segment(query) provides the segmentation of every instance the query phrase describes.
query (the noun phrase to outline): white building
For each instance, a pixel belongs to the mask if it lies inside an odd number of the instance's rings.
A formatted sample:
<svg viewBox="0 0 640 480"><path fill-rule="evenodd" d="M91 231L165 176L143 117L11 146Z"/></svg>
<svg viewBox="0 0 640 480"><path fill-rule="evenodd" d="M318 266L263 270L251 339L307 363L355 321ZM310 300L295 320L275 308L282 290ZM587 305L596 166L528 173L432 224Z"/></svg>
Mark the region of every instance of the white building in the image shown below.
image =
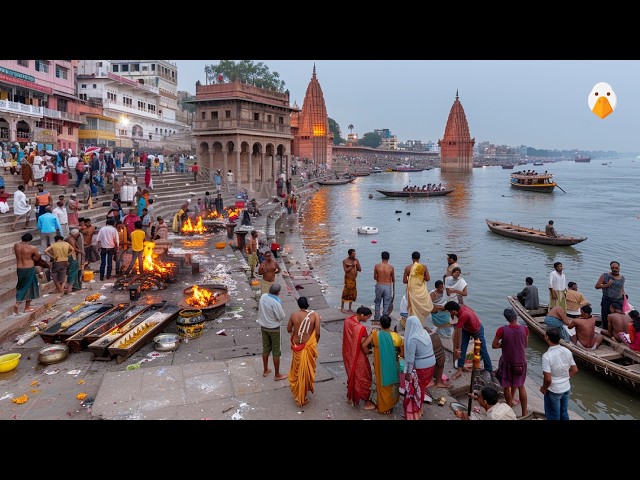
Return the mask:
<svg viewBox="0 0 640 480"><path fill-rule="evenodd" d="M94 143L91 134L83 133L83 141L87 144L104 144L111 147L131 148L142 151L171 153L192 150L188 125L175 119L178 107L177 84L177 66L165 60L81 60L78 65L76 85L78 97L91 105L103 107L103 117L95 119L93 126L89 116L88 131L102 132L101 123L115 122L115 136L112 141L98 134Z"/></svg>

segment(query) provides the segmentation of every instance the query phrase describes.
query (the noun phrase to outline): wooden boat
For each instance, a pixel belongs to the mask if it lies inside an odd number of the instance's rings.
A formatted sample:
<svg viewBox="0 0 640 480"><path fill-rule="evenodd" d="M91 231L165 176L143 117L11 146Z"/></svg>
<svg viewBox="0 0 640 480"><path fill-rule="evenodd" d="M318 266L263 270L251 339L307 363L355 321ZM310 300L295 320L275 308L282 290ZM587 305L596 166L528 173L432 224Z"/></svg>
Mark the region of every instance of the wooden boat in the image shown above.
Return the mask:
<svg viewBox="0 0 640 480"><path fill-rule="evenodd" d="M122 318L130 308L134 307L128 303L120 303L114 308L96 318L92 321L81 327L74 333L63 341L68 345L70 352L74 352L74 353L82 351L87 344L86 334L98 328L102 325L107 324Z"/></svg>
<svg viewBox="0 0 640 480"><path fill-rule="evenodd" d="M181 309L179 306L171 305L166 307L161 311L157 311L137 325L114 342L108 348L109 355L116 356L117 363L121 363L126 359L153 339L153 337L164 330L169 323L177 318Z"/></svg>
<svg viewBox="0 0 640 480"><path fill-rule="evenodd" d="M361 234L377 234L379 230L378 229L377 227L367 226L361 226L359 227L358 228L358 233Z"/></svg>
<svg viewBox="0 0 640 480"><path fill-rule="evenodd" d="M542 162L534 162L533 165L536 166L542 166L545 164Z"/></svg>
<svg viewBox="0 0 640 480"><path fill-rule="evenodd" d="M355 177L368 176L373 172L369 171L353 171L355 172L350 172L350 176Z"/></svg>
<svg viewBox="0 0 640 480"><path fill-rule="evenodd" d="M354 178L338 178L340 179L322 180L318 180L315 182L319 185L327 186L334 185L342 185L347 184L352 182L356 179Z"/></svg>
<svg viewBox="0 0 640 480"><path fill-rule="evenodd" d="M424 170L424 168L416 167L407 164L403 164L395 167L391 168L391 171L396 172L420 172Z"/></svg>
<svg viewBox="0 0 640 480"><path fill-rule="evenodd" d="M528 175L524 174L514 173L510 175L510 183L512 188L523 190L545 193L552 193L557 184L552 179L554 175L549 173L543 174Z"/></svg>
<svg viewBox="0 0 640 480"><path fill-rule="evenodd" d="M88 349L93 355L92 360L111 360L111 356L108 351L108 347L136 326L157 312L162 310L167 305L164 301L160 303L149 305L144 305L145 309L137 314L133 314L119 323L113 326L97 338L91 336L87 339L88 343Z"/></svg>
<svg viewBox="0 0 640 480"><path fill-rule="evenodd" d="M574 158L574 160L575 162L580 163L588 163L591 161L591 157L589 156L585 156L579 155Z"/></svg>
<svg viewBox="0 0 640 480"><path fill-rule="evenodd" d="M640 396L640 353L632 350L626 346L606 336L603 342L596 350L588 350L561 339L560 343L572 352L576 363L590 370L601 378ZM518 301L517 296L513 295L507 297L509 303L519 316L536 335L543 339L547 328L544 319L548 310L547 305L535 310L528 310ZM600 327L595 327L596 333L600 333Z"/></svg>
<svg viewBox="0 0 640 480"><path fill-rule="evenodd" d="M577 244L587 239L587 237L580 237L566 236L550 237L546 235L545 231L529 228L489 219L485 219L490 230L495 233L507 237L537 243L556 246L568 246Z"/></svg>
<svg viewBox="0 0 640 480"><path fill-rule="evenodd" d="M434 190L404 191L399 191L377 190L380 193L386 196L391 197L423 197L444 196L452 193L455 189L447 189L443 190Z"/></svg>
<svg viewBox="0 0 640 480"><path fill-rule="evenodd" d="M68 328L76 323L81 321L100 310L105 311L103 307L108 307L107 310L113 307L111 304L96 303L86 305L76 311L71 312L67 312L58 318L53 324L49 324L47 328L39 332L40 336L45 343L53 343L60 340L60 335Z"/></svg>
<svg viewBox="0 0 640 480"><path fill-rule="evenodd" d="M514 167L514 165L508 164L510 165L503 164L502 167L502 169L513 169Z"/></svg>

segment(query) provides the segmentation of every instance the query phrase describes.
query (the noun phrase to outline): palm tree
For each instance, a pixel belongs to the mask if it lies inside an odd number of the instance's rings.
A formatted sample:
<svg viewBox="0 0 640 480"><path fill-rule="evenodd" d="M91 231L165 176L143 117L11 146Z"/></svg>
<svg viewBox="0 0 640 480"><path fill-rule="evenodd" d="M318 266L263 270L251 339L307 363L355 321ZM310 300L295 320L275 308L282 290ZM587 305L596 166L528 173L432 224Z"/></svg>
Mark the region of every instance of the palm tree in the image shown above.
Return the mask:
<svg viewBox="0 0 640 480"><path fill-rule="evenodd" d="M350 133L351 135L354 128L354 125L353 124L349 124L348 127L349 131L350 129Z"/></svg>

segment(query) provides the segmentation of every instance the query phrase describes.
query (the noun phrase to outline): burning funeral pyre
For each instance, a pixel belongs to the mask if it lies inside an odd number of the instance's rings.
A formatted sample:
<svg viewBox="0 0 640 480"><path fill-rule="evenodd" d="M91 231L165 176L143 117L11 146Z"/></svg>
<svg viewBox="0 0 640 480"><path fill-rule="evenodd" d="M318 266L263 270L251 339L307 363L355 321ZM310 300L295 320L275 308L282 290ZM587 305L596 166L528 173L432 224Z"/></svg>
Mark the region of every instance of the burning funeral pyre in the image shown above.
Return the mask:
<svg viewBox="0 0 640 480"><path fill-rule="evenodd" d="M144 242L143 263L144 271L136 275L119 278L114 284L114 290L126 290L132 285L139 285L141 290L156 290L165 289L167 285L176 281L177 271L177 264L170 262L161 262L154 253L155 242Z"/></svg>

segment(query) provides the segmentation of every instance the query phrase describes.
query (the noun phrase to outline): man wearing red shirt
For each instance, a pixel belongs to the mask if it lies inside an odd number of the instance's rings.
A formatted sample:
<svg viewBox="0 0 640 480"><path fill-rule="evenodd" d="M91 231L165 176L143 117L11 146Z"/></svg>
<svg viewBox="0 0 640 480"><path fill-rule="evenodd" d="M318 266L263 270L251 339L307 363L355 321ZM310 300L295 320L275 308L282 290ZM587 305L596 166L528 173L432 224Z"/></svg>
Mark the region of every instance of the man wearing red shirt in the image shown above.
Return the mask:
<svg viewBox="0 0 640 480"><path fill-rule="evenodd" d="M457 371L451 378L455 380L462 375L469 341L472 337L481 341L481 358L484 364L485 371L489 372L492 381L497 382L494 378L492 365L484 335L484 328L480 320L475 311L466 305L460 305L454 301L449 301L444 305L444 309L450 313L452 319L451 323L454 324L453 344L454 352L453 357L455 362L457 359Z"/></svg>

